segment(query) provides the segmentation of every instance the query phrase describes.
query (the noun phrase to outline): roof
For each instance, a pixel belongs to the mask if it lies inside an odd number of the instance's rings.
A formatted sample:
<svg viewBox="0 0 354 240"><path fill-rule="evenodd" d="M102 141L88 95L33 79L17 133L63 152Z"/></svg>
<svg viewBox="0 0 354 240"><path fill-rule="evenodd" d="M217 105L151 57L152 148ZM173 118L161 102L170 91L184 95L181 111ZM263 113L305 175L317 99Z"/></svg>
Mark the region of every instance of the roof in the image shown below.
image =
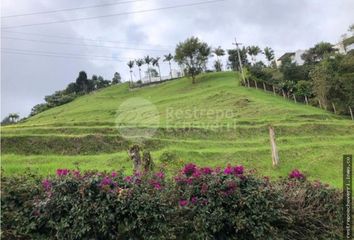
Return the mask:
<svg viewBox="0 0 354 240"><path fill-rule="evenodd" d="M285 59L290 57L295 56L295 52L288 52L282 55L282 56L278 58L278 61L283 61Z"/></svg>

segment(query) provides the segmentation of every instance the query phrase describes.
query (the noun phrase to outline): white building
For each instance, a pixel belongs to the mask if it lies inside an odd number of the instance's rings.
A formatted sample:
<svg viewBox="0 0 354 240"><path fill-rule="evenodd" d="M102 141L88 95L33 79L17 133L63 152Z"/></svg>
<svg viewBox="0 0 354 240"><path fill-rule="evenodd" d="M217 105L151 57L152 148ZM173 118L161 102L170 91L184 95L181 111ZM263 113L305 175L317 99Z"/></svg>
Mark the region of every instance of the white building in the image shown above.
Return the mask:
<svg viewBox="0 0 354 240"><path fill-rule="evenodd" d="M284 54L279 58L276 61L277 68L278 67L280 67L282 63L286 58L290 58L292 62L297 64L298 65L302 65L304 64L304 60L301 57L304 52L305 54L305 50L298 50L295 52L288 52Z"/></svg>

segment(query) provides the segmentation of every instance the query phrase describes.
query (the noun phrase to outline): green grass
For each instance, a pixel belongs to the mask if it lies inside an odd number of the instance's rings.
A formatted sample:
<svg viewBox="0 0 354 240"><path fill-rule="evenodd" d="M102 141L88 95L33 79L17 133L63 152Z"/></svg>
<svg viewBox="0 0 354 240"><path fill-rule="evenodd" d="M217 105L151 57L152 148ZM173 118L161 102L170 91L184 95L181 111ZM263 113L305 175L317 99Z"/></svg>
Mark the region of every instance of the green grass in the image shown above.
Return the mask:
<svg viewBox="0 0 354 240"><path fill-rule="evenodd" d="M293 168L300 168L312 179L319 179L337 187L341 186L342 154L352 154L354 147L354 122L345 117L341 117L317 108L296 103L260 90L241 87L234 72L202 74L193 86L188 78L130 91L127 84L110 87L79 98L70 103L51 109L29 119L23 123L2 128L2 166L6 174L20 174L28 168L41 174L53 173L57 168L72 168L109 170L124 167L131 172L131 166L125 149L137 139L141 140L145 148L150 150L155 161L159 163L160 155L164 152L173 152L179 157L177 163L170 163L168 169L173 171L184 162L194 162L200 165L224 166L228 163L235 164L243 164L248 168L256 169L259 174L275 177L284 176ZM274 169L271 164L270 144L268 138L268 124L275 127L280 157L280 166ZM134 132L135 138L124 138L126 131L138 124L144 131L153 132L150 138L144 139L144 132ZM130 100L140 98L138 104Z"/></svg>

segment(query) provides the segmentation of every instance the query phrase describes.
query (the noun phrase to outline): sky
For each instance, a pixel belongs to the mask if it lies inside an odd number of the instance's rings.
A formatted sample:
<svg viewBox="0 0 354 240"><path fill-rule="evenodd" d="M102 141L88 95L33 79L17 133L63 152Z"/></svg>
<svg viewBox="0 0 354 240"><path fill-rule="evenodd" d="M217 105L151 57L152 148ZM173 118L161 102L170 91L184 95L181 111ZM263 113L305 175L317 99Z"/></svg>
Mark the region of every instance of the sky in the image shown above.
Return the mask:
<svg viewBox="0 0 354 240"><path fill-rule="evenodd" d="M342 35L347 32L348 26L354 23L354 0L228 0L221 1L207 0L85 0L78 1L66 0L57 1L36 0L1 0L1 119L10 113L18 113L22 117L27 116L34 105L44 102L44 97L66 87L68 83L74 82L80 71L84 70L90 78L93 74L101 75L106 79L112 80L114 72L119 72L124 80L129 80L129 69L126 63L130 60L141 58L147 55L157 57L174 52L176 44L192 36L196 36L213 47L220 46L225 49L235 48L232 44L235 38L245 45L257 45L262 48L268 46L274 49L276 57L280 57L284 52L308 48L321 41L337 43ZM162 76L167 76L169 72L168 64L160 62ZM136 81L139 77L138 70L134 69L133 77ZM209 65L216 59L210 58ZM178 67L173 63L173 69Z"/></svg>

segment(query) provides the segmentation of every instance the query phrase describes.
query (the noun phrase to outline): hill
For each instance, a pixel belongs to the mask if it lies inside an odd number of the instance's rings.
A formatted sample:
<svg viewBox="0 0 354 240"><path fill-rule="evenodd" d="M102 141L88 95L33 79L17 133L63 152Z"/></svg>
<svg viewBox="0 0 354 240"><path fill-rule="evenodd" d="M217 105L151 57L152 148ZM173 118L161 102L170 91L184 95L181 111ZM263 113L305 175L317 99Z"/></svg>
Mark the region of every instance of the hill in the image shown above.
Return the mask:
<svg viewBox="0 0 354 240"><path fill-rule="evenodd" d="M27 168L46 174L53 173L56 168L74 168L107 170L126 167L129 172L131 167L126 151L129 145L137 140L152 153L155 162L166 161L169 169L174 169L184 162L195 162L200 165L221 166L238 163L257 170L262 175L277 176L284 175L296 167L302 170L312 179L319 179L338 187L341 187L342 171L341 163L343 154L351 153L354 145L354 122L346 118L338 116L317 108L291 102L260 90L246 88L239 85L239 77L232 72L204 74L198 77L197 83L192 85L190 80L185 78L157 85L132 90L125 84L110 87L78 98L72 102L46 111L31 118L20 124L2 127L2 164L5 174L22 173ZM274 125L280 157L280 165L277 169L272 168L270 146L268 136L268 125ZM138 132L134 127L139 126Z"/></svg>

